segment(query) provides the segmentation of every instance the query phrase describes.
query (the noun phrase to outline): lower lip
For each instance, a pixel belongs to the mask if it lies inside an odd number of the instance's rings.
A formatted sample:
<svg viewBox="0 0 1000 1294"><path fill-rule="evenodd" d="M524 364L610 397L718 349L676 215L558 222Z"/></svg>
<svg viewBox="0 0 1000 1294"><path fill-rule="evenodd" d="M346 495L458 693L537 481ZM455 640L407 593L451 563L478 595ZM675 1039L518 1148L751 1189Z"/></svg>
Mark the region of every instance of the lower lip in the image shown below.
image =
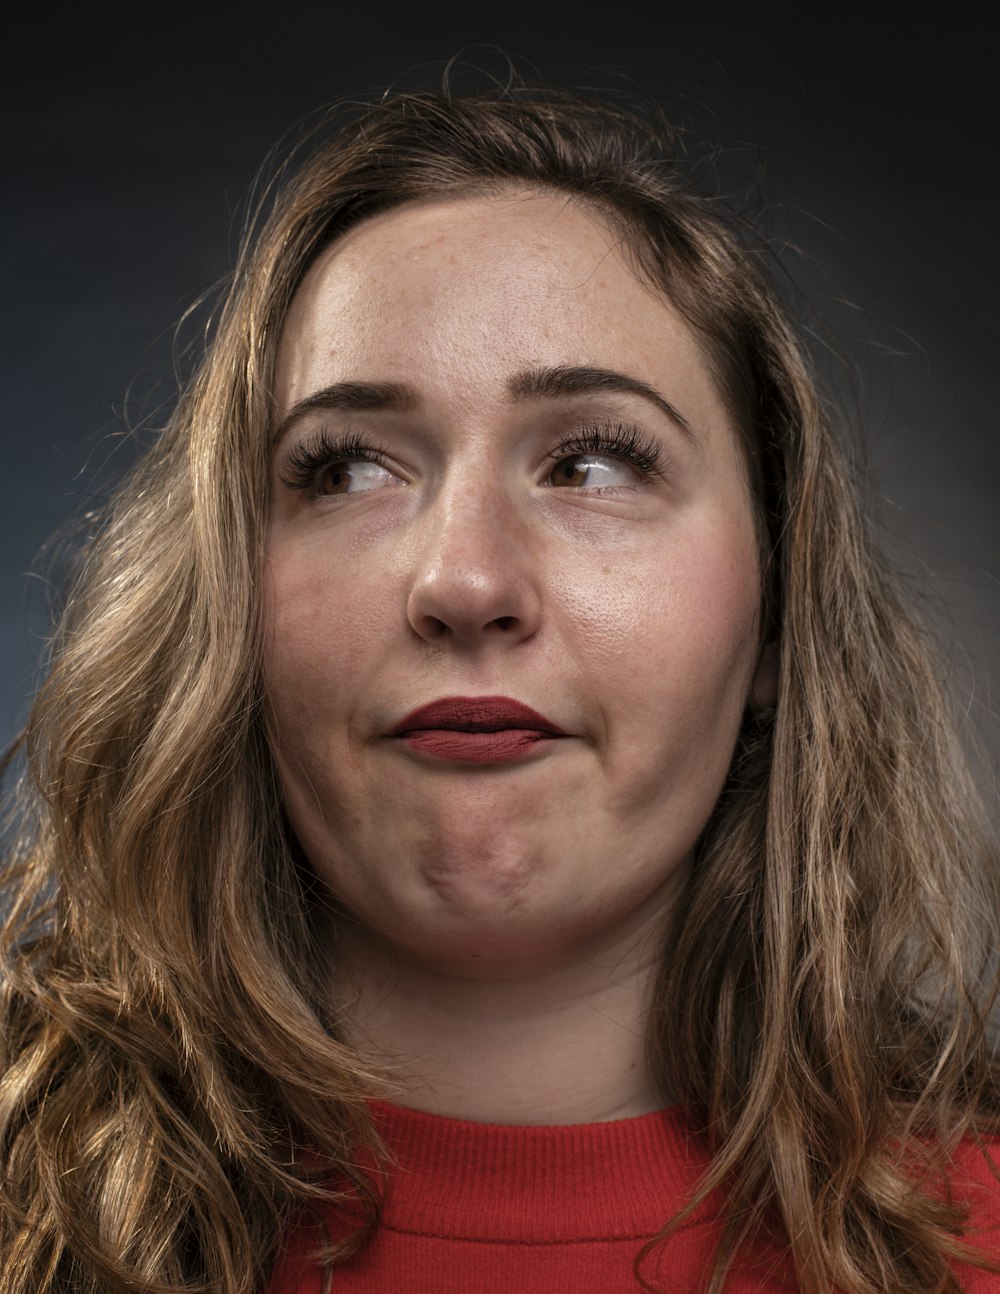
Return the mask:
<svg viewBox="0 0 1000 1294"><path fill-rule="evenodd" d="M544 732L528 729L506 729L494 732L468 732L445 729L420 729L403 734L401 738L411 749L434 758L472 763L505 762L520 760L538 754L558 738Z"/></svg>

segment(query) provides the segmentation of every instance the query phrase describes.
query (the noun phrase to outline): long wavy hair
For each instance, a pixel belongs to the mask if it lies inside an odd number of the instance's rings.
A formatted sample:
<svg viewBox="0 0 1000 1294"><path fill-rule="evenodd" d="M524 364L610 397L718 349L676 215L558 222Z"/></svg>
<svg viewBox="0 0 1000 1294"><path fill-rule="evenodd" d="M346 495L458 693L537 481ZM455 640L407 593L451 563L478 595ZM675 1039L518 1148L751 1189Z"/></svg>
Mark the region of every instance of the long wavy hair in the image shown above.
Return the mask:
<svg viewBox="0 0 1000 1294"><path fill-rule="evenodd" d="M677 307L699 341L746 450L761 546L763 624L781 660L777 706L747 714L726 787L706 828L663 957L648 1041L657 1076L704 1126L714 1158L696 1201L721 1188L730 1217L708 1288L718 1292L739 1245L761 1226L784 1239L804 1294L925 1294L959 1289L949 1261L964 1254L962 1214L935 1185L958 1138L996 1131L1000 1098L986 1024L995 984L996 868L932 657L869 542L848 472L801 348L759 270L760 256L686 179L679 141L654 113L549 90L515 87L479 95L403 94L383 100L306 145L306 161L265 194L264 209L242 251L202 362L163 431L121 488L83 553L54 638L50 667L22 738L27 770L15 794L16 837L5 865L0 1103L0 1286L10 1294L248 1294L262 1288L293 1213L350 1200L357 1228L331 1255L332 1267L378 1225L378 1194L363 1166L378 1149L366 1102L390 1088L340 1037L321 974L320 898L284 822L262 714L261 597L275 349L295 289L320 251L354 223L412 199L525 186L561 191L604 215L640 274ZM637 1258L637 1269L681 1220L664 1218L664 1230Z"/></svg>

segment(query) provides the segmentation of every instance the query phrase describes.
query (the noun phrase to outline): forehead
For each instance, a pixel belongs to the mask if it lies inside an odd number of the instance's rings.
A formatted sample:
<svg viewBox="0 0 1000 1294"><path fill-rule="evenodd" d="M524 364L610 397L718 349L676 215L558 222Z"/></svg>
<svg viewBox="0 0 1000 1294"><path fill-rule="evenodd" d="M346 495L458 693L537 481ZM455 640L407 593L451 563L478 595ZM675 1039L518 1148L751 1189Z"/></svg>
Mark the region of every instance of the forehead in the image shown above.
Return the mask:
<svg viewBox="0 0 1000 1294"><path fill-rule="evenodd" d="M621 239L596 209L560 193L512 190L499 193L410 203L366 220L329 247L311 267L294 298L279 347L276 393L279 411L333 380L378 380L402 382L435 399L478 407L505 389L510 374L534 367L586 365L629 372L657 387L667 382L676 401L685 401L698 420L725 418L721 400L693 335L674 307L640 278Z"/></svg>

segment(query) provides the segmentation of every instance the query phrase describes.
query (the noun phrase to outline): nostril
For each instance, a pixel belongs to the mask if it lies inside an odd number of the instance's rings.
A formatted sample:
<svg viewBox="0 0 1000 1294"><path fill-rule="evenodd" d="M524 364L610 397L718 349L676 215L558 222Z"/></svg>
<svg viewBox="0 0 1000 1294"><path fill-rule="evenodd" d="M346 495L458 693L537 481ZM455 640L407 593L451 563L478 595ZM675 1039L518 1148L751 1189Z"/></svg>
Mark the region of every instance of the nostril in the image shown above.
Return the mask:
<svg viewBox="0 0 1000 1294"><path fill-rule="evenodd" d="M426 616L424 622L429 636L433 638L441 638L446 636L452 632L450 627L445 621L433 616Z"/></svg>
<svg viewBox="0 0 1000 1294"><path fill-rule="evenodd" d="M522 578L497 562L489 567L471 564L447 563L441 558L414 573L406 604L406 613L410 628L426 641L442 646L452 642L470 645L476 641L512 644L532 635L539 626L541 608L537 589L530 578Z"/></svg>

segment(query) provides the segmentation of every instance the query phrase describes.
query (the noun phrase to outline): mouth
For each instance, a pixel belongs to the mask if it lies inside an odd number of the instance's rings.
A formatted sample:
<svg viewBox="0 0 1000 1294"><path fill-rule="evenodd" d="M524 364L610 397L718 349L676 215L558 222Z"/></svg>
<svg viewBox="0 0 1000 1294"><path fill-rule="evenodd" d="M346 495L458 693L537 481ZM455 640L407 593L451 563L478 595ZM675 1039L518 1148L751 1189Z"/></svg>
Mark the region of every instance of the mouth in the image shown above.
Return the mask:
<svg viewBox="0 0 1000 1294"><path fill-rule="evenodd" d="M412 750L432 758L471 763L507 762L537 755L554 741L569 734L533 709L507 696L451 697L432 702L413 711L397 724L387 735L401 740Z"/></svg>

